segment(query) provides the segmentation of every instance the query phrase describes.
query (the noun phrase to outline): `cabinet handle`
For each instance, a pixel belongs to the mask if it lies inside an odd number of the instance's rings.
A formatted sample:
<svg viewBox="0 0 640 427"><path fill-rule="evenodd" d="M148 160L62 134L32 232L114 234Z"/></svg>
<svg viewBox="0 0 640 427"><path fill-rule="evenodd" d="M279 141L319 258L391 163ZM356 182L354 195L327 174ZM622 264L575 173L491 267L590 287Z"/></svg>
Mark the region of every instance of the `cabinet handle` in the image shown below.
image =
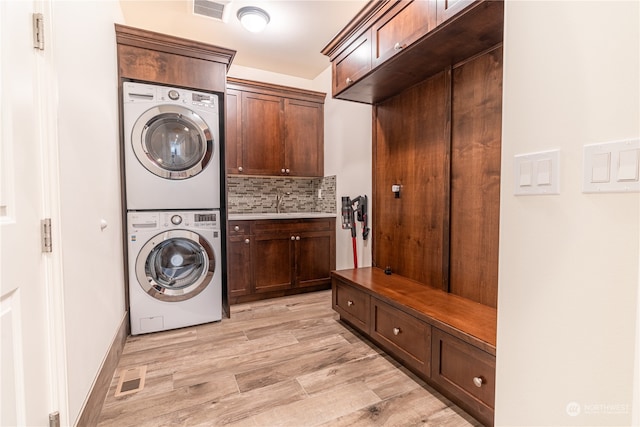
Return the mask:
<svg viewBox="0 0 640 427"><path fill-rule="evenodd" d="M347 77L346 80L346 84L349 85L354 82L353 81L351 78Z"/></svg>
<svg viewBox="0 0 640 427"><path fill-rule="evenodd" d="M354 302L352 300L348 300L347 303L347 304L349 307L354 305Z"/></svg>
<svg viewBox="0 0 640 427"><path fill-rule="evenodd" d="M398 335L401 333L401 329L396 327L394 328L393 329L393 334L397 336Z"/></svg>
<svg viewBox="0 0 640 427"><path fill-rule="evenodd" d="M283 173L285 173L285 169L283 169L285 168L281 169L281 173L285 174Z"/></svg>
<svg viewBox="0 0 640 427"><path fill-rule="evenodd" d="M405 49L403 48L407 46L405 45L401 45L399 42L395 44L393 49L396 51L401 51L399 50Z"/></svg>
<svg viewBox="0 0 640 427"><path fill-rule="evenodd" d="M483 378L478 376L479 377L474 377L473 380L474 385L479 388L484 384L484 380Z"/></svg>
<svg viewBox="0 0 640 427"><path fill-rule="evenodd" d="M238 167L238 171L241 172L243 172L243 167L239 166L241 167Z"/></svg>
<svg viewBox="0 0 640 427"><path fill-rule="evenodd" d="M291 236L290 239L292 241L296 240L295 239L295 236Z"/></svg>
<svg viewBox="0 0 640 427"><path fill-rule="evenodd" d="M250 243L250 239L246 238L248 239L245 239L244 243L245 241L245 244L249 244Z"/></svg>
<svg viewBox="0 0 640 427"><path fill-rule="evenodd" d="M234 228L234 231L239 231L240 229L240 228L237 224Z"/></svg>
<svg viewBox="0 0 640 427"><path fill-rule="evenodd" d="M300 236L296 236L295 240L298 241L300 240Z"/></svg>
<svg viewBox="0 0 640 427"><path fill-rule="evenodd" d="M285 171L288 175L290 173L290 169L286 168L288 169L285 169Z"/></svg>

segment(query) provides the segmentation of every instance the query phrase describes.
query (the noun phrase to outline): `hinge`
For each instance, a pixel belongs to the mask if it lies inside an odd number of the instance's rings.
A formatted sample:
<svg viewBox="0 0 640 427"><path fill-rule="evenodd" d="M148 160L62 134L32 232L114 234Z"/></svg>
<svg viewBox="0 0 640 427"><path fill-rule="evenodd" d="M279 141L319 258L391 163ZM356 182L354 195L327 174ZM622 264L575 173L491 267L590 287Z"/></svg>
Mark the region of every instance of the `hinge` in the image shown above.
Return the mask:
<svg viewBox="0 0 640 427"><path fill-rule="evenodd" d="M60 427L60 416L58 411L56 411L49 414L49 427Z"/></svg>
<svg viewBox="0 0 640 427"><path fill-rule="evenodd" d="M40 50L44 50L44 18L43 14L39 13L33 13L33 47Z"/></svg>
<svg viewBox="0 0 640 427"><path fill-rule="evenodd" d="M48 253L52 252L52 239L51 220L50 218L46 218L41 220L41 224L42 246L42 253Z"/></svg>

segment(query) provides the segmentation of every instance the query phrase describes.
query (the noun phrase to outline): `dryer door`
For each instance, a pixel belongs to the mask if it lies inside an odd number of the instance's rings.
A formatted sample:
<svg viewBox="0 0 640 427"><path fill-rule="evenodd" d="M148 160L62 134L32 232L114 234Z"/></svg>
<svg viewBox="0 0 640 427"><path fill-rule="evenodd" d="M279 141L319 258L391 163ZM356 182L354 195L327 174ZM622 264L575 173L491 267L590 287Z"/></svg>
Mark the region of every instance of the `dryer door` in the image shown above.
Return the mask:
<svg viewBox="0 0 640 427"><path fill-rule="evenodd" d="M211 282L215 269L215 256L211 246L200 234L184 230L173 230L156 235L145 244L138 255L136 263L136 275L140 284L147 294L159 300L171 302L183 301L194 297L204 290Z"/></svg>
<svg viewBox="0 0 640 427"><path fill-rule="evenodd" d="M146 169L157 176L172 180L182 180L196 175L206 168L213 154L213 135L208 125L198 114L187 108L176 105L159 105L148 110L141 115L133 126L131 140L133 150L137 158Z"/></svg>

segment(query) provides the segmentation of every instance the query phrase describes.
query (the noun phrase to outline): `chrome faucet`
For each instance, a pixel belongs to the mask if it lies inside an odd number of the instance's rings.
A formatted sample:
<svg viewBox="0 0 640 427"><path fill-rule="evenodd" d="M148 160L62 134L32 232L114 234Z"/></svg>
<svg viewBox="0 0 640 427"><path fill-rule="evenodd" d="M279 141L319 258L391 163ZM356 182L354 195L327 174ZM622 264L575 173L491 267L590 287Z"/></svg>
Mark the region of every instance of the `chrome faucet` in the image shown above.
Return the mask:
<svg viewBox="0 0 640 427"><path fill-rule="evenodd" d="M288 192L285 192L283 193L278 190L276 190L276 211L277 213L281 213L281 208L283 200L285 195L289 195L292 193Z"/></svg>

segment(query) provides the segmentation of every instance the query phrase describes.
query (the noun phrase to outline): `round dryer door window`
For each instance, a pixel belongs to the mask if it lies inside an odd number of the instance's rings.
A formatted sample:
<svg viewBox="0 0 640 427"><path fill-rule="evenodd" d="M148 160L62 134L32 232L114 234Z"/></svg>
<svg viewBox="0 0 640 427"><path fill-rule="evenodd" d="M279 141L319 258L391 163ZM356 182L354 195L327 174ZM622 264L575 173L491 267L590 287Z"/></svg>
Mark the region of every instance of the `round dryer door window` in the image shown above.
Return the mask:
<svg viewBox="0 0 640 427"><path fill-rule="evenodd" d="M132 130L132 143L135 154L140 163L150 172L160 177L173 180L179 180L189 178L198 174L205 168L211 159L213 147L212 133L207 124L198 114L184 107L171 105L161 105L149 109L138 118Z"/></svg>
<svg viewBox="0 0 640 427"><path fill-rule="evenodd" d="M215 261L213 250L206 240L197 233L184 230L174 230L156 235L144 245L138 256L136 264L136 275L140 284L149 295L159 300L173 302L187 300L199 294L210 284L214 273Z"/></svg>

